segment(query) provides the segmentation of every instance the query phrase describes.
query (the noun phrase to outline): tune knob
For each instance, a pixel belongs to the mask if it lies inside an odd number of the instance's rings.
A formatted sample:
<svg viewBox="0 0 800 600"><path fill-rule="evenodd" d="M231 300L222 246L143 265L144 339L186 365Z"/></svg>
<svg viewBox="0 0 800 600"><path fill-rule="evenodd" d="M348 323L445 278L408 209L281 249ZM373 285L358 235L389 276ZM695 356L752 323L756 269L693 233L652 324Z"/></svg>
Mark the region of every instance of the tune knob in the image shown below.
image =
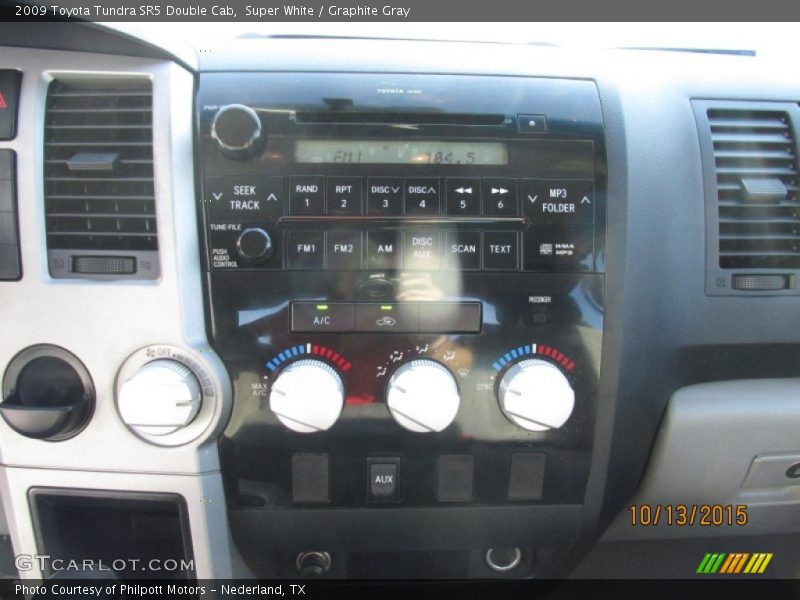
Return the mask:
<svg viewBox="0 0 800 600"><path fill-rule="evenodd" d="M549 362L537 359L528 359L513 365L502 377L498 391L500 406L507 418L521 427L530 431L544 431L561 427L568 419L574 409L574 392L567 379L561 371Z"/></svg>
<svg viewBox="0 0 800 600"><path fill-rule="evenodd" d="M271 237L268 232L261 228L246 228L239 236L236 243L236 248L239 255L250 263L257 264L265 262L271 257L274 252L274 248Z"/></svg>
<svg viewBox="0 0 800 600"><path fill-rule="evenodd" d="M387 405L395 421L403 427L414 432L438 432L443 430L455 419L460 403L460 398L456 381L448 369L438 362L428 359L417 359L404 364L393 374L388 383Z"/></svg>
<svg viewBox="0 0 800 600"><path fill-rule="evenodd" d="M118 400L118 407L121 418L132 430L144 435L165 435L170 434L188 425L198 414L202 401L202 392L200 384L191 369L179 362L168 359L159 359L146 364L120 386Z"/></svg>
<svg viewBox="0 0 800 600"><path fill-rule="evenodd" d="M283 370L273 384L269 398L270 408L276 415L282 424L295 432L308 433L327 430L336 422L342 410L344 402L344 387L341 377L331 366L319 360L307 359L292 363Z"/></svg>
<svg viewBox="0 0 800 600"><path fill-rule="evenodd" d="M243 159L257 154L263 146L266 138L260 118L254 110L246 106L238 104L232 104L221 107L213 118L211 129L211 135L220 151L231 158L238 159Z"/></svg>

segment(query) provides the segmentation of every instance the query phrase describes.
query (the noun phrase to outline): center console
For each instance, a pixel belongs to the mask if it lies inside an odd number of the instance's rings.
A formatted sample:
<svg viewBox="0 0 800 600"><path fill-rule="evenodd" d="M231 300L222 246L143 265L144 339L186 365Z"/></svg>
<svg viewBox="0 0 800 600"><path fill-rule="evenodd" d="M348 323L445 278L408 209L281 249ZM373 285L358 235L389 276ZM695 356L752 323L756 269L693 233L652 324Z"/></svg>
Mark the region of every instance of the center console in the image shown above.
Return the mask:
<svg viewBox="0 0 800 600"><path fill-rule="evenodd" d="M284 73L205 73L200 76L197 100L202 227L210 340L234 383L234 408L219 447L234 542L257 575L275 574L282 552L316 550L349 555L364 551L464 550L462 543L528 547L530 555L569 544L579 526L591 458L603 328L606 165L602 116L596 85L590 81L481 76ZM467 536L449 527L469 512L476 529Z"/></svg>

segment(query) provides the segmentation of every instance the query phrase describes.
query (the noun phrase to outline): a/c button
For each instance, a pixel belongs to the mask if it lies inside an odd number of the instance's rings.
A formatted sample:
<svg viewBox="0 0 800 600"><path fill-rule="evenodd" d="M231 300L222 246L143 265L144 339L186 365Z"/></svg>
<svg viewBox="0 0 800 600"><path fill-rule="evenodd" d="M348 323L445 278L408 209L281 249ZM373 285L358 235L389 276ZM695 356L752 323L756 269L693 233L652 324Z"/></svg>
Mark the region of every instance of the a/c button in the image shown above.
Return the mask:
<svg viewBox="0 0 800 600"><path fill-rule="evenodd" d="M291 307L291 332L348 332L354 330L354 305L350 303L300 302L292 302Z"/></svg>

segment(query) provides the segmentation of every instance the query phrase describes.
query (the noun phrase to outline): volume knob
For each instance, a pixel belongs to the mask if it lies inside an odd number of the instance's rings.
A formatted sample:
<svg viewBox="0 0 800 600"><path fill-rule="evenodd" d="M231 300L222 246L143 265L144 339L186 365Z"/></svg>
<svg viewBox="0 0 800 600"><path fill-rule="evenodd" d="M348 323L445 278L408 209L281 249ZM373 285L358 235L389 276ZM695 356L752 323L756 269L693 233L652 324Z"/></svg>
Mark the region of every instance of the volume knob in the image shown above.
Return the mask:
<svg viewBox="0 0 800 600"><path fill-rule="evenodd" d="M266 139L260 118L255 111L248 107L240 104L232 104L221 107L213 118L211 129L211 135L220 151L231 158L241 159L253 156L259 152L263 146Z"/></svg>
<svg viewBox="0 0 800 600"><path fill-rule="evenodd" d="M502 377L498 390L499 401L502 411L508 419L521 427L530 431L544 431L561 427L569 418L573 410L575 401L573 389L562 372L549 362L537 359L528 359L513 365Z"/></svg>
<svg viewBox="0 0 800 600"><path fill-rule="evenodd" d="M271 258L274 252L274 248L271 237L268 232L261 228L246 228L238 237L236 244L238 254L244 259L253 264L259 264L265 262Z"/></svg>
<svg viewBox="0 0 800 600"><path fill-rule="evenodd" d="M429 359L417 359L404 364L393 374L389 381L387 395L387 405L395 421L406 429L415 432L441 432L455 419L460 403L458 387L450 371L440 363Z"/></svg>
<svg viewBox="0 0 800 600"><path fill-rule="evenodd" d="M308 433L327 430L336 422L342 410L344 402L344 388L342 380L338 373L326 363L318 360L308 359L292 363L282 371L272 386L269 399L270 407L282 424L295 432Z"/></svg>

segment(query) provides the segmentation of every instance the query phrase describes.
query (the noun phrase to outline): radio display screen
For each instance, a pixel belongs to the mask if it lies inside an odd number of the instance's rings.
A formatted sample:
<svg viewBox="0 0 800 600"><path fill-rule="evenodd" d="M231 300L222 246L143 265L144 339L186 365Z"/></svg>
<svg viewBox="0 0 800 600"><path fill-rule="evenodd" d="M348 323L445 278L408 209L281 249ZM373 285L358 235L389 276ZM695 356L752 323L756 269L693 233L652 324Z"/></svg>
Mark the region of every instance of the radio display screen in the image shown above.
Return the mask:
<svg viewBox="0 0 800 600"><path fill-rule="evenodd" d="M341 164L405 164L428 165L506 165L508 161L508 152L506 144L498 142L422 141L354 140L297 140L295 147L295 162L300 163Z"/></svg>

